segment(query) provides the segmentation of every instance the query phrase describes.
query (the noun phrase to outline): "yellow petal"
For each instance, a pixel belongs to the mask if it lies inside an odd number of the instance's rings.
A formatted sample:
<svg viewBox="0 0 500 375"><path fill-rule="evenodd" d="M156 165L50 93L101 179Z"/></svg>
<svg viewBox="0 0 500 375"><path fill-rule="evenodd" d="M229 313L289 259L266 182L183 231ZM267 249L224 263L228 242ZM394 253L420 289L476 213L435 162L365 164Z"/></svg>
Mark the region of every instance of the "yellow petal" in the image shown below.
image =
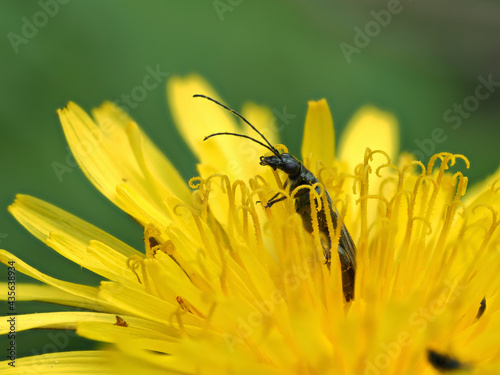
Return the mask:
<svg viewBox="0 0 500 375"><path fill-rule="evenodd" d="M111 370L111 355L109 351L103 350L94 350L90 351L74 351L50 353L16 359L14 368L8 365L9 360L0 362L0 366L2 369L2 374L10 375L14 375L30 373L35 374L57 374L65 375L80 374L91 374L95 375L114 374L115 372Z"/></svg>
<svg viewBox="0 0 500 375"><path fill-rule="evenodd" d="M36 328L59 329L65 329L72 330L76 329L77 322L84 321L101 322L114 324L116 321L115 315L111 314L91 312L73 311L68 312L61 312L41 313L21 315L17 315L15 319L16 323L16 331L22 331ZM10 317L3 317L0 321L0 334L6 334L9 330L10 324L8 320Z"/></svg>
<svg viewBox="0 0 500 375"><path fill-rule="evenodd" d="M113 276L108 266L106 266L87 249L92 240L100 244L109 251L101 253L101 260L107 256L113 257L111 262L115 267L115 274L120 276L120 281L133 280L133 274L126 271L126 259L133 255L140 256L142 254L107 233L55 206L33 197L24 195L18 195L14 203L9 207L9 211L28 231L62 255L72 261L108 278Z"/></svg>
<svg viewBox="0 0 500 375"><path fill-rule="evenodd" d="M61 290L86 299L91 303L95 304L96 308L104 306L107 308L107 311L114 312L112 311L123 312L122 311L107 303L101 301L98 297L98 292L97 288L79 284L64 281L53 278L33 268L12 254L4 250L0 250L0 262L8 265L10 261L14 261L16 270L36 279L46 284L51 285Z"/></svg>
<svg viewBox="0 0 500 375"><path fill-rule="evenodd" d="M160 298L144 292L111 282L102 282L100 288L99 296L116 308L128 313L124 315L131 315L148 319L152 321L166 324L170 323L175 324L176 322L175 312L178 308L178 304L175 300L171 301L166 301ZM191 314L183 315L182 319L185 324L184 328L188 328L190 325L203 326L204 322L200 317Z"/></svg>
<svg viewBox="0 0 500 375"><path fill-rule="evenodd" d="M206 174L207 170L226 174L232 179L240 179L244 181L262 171L259 165L259 157L268 151L264 148L249 140L233 136L217 136L203 142L204 137L215 133L226 132L247 135L266 143L259 135L246 124L238 127L238 119L228 111L212 102L202 98L193 98L193 94L203 94L220 101L219 97L206 81L195 75L184 78L175 77L170 79L167 86L167 93L173 116L181 134L195 155L201 160L198 167L201 177L206 178L211 174ZM246 105L244 114L249 116L248 121L255 122L254 126L260 131L262 126L264 131L269 135L269 141L273 142L276 138L266 129L271 128L276 132L270 112L254 105ZM260 124L261 120L265 124Z"/></svg>
<svg viewBox="0 0 500 375"><path fill-rule="evenodd" d="M147 180L155 189L155 191L158 195L158 200L161 201L163 196L174 194L185 201L189 200L191 194L186 184L178 172L169 161L157 148L153 143L143 132L135 122L130 122L126 128L127 134L129 136L130 144L135 157L143 173Z"/></svg>
<svg viewBox="0 0 500 375"><path fill-rule="evenodd" d="M120 316L126 323L127 327L118 326L112 322L82 321L77 324L77 335L93 340L111 343L117 343L132 340L140 348L164 353L173 354L171 349L173 345L168 343L177 340L173 337L156 331L144 330L132 323L139 319L132 320L130 317ZM169 349L168 351L160 349L164 345ZM177 330L175 331L178 338L180 336ZM114 320L116 316L111 316Z"/></svg>
<svg viewBox="0 0 500 375"><path fill-rule="evenodd" d="M182 136L195 155L204 162L216 166L220 169L224 169L227 161L231 158L234 148L222 147L223 137L214 138L209 142L203 142L204 137L217 132L239 132L232 114L215 104L203 98L192 98L196 94L205 95L220 101L219 97L206 81L195 74L186 78L174 77L169 80L167 86L167 96L174 120Z"/></svg>
<svg viewBox="0 0 500 375"><path fill-rule="evenodd" d="M277 122L276 118L270 110L266 107L258 105L254 103L249 102L244 104L242 111L242 115L261 132L268 141L273 145L279 143L279 125ZM254 130L246 126L244 133L245 134L261 141L263 141ZM260 145L254 144L258 147L259 155L263 154L265 151Z"/></svg>
<svg viewBox="0 0 500 375"><path fill-rule="evenodd" d="M351 169L363 161L366 148L369 147L372 151L377 150L383 150L394 160L399 150L399 130L396 118L391 113L380 110L370 106L365 106L356 112L344 131L340 140L339 149L339 159L344 162L347 162Z"/></svg>
<svg viewBox="0 0 500 375"><path fill-rule="evenodd" d="M493 189L500 189L500 167L490 176L476 184L468 188L464 199L465 204L468 205L478 199L480 195L484 194L489 188L493 194ZM488 199L484 199L482 203L488 202ZM496 186L492 186L495 182L496 182Z"/></svg>
<svg viewBox="0 0 500 375"><path fill-rule="evenodd" d="M140 184L139 180L142 176L139 168L131 156L131 152L123 152L126 145L125 140L119 143L114 141L118 136L109 136L115 132L124 132L122 128L114 126L111 131L106 131L97 126L87 113L74 103L70 102L66 107L58 111L62 126L67 140L74 156L80 167L90 181L110 200L114 201L115 186L125 180L131 183ZM121 135L119 139L124 139L125 135ZM121 162L116 161L121 158Z"/></svg>
<svg viewBox="0 0 500 375"><path fill-rule="evenodd" d="M125 211L139 222L144 227L148 224L152 224L160 229L171 224L171 219L163 207L163 201L160 207L147 196L138 191L128 184L123 183L116 186L116 204L120 207L126 207ZM166 200L170 197L163 197Z"/></svg>
<svg viewBox="0 0 500 375"><path fill-rule="evenodd" d="M146 155L155 153L154 151L142 152L142 145L140 139L134 143L134 148L131 147L129 136L140 135L138 131L127 132L127 129L115 124L110 130L102 123L98 126L87 113L71 101L64 109L58 111L65 135L73 154L81 169L98 190L124 211L131 214L131 208L126 206L117 198L116 187L120 184L127 184L147 201L158 209L162 210L162 202L159 196L163 191L158 192L155 185L150 183L152 172L148 175L144 170ZM141 163L136 159L137 155L141 155Z"/></svg>
<svg viewBox="0 0 500 375"><path fill-rule="evenodd" d="M330 370L333 374L338 371L332 371L332 365L335 363L333 357L335 350L327 339L325 330L318 319L318 313L309 306L305 305L299 307L291 313L292 317L293 332L295 337L295 341L299 350L307 359L307 363L301 363L302 366L306 365L310 368L312 373L326 373Z"/></svg>
<svg viewBox="0 0 500 375"><path fill-rule="evenodd" d="M268 108L251 103L246 103L243 108L242 112L244 117L267 139L268 143L253 129L249 126L243 127L243 134L253 138L265 144L270 144L274 146L279 142L279 124L277 124L276 118ZM249 140L243 139L239 140L240 145L235 153L232 165L238 169L235 173L239 179L246 181L258 174L264 173L271 168L265 168L259 164L259 157L270 153L270 151L258 144Z"/></svg>
<svg viewBox="0 0 500 375"><path fill-rule="evenodd" d="M175 374L195 374L201 370L193 363L174 355L159 355L149 350L138 349L136 344L132 341L124 341L116 344L115 358L114 363L116 367L116 373L123 375L134 375L141 373L152 375Z"/></svg>
<svg viewBox="0 0 500 375"><path fill-rule="evenodd" d="M97 311L104 311L105 309L89 302L89 300L64 291L52 286L48 285L18 283L16 286L16 301L31 301L48 302L68 306L78 307L84 309L91 309ZM0 300L8 300L8 296L6 293L4 296L0 295ZM7 283L0 283L0 288L7 289Z"/></svg>
<svg viewBox="0 0 500 375"><path fill-rule="evenodd" d="M301 152L302 156L302 160L308 168L312 168L311 172L315 173L318 168L318 162L322 162L326 166L333 166L335 151L335 137L332 118L330 110L326 100L322 99L318 101L309 101L305 124L304 133Z"/></svg>
<svg viewBox="0 0 500 375"><path fill-rule="evenodd" d="M92 114L101 129L107 129L114 125L127 130L127 132L119 131L106 131L112 142L117 144L123 150L129 149L130 143L135 142L140 143L142 157L146 166L156 182L156 180L170 191L184 201L189 198L190 194L189 188L177 170L172 164L144 132L130 117L126 112L112 102L106 102L98 108L93 110ZM133 160L134 154L128 154L124 151L122 156L128 156ZM132 125L133 127L132 131L128 128Z"/></svg>
<svg viewBox="0 0 500 375"><path fill-rule="evenodd" d="M127 266L127 262L129 258L125 257L107 245L101 242L91 240L87 249L87 253L96 260L97 266L103 270L101 272L93 271L111 280L119 282L125 285L138 287L136 277Z"/></svg>

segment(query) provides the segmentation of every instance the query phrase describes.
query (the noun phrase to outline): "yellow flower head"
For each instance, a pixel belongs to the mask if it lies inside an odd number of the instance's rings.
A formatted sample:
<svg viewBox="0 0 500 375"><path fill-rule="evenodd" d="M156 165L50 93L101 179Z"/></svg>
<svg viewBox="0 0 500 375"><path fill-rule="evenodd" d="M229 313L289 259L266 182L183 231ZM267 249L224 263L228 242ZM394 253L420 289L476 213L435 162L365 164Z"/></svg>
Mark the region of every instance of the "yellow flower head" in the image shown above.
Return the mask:
<svg viewBox="0 0 500 375"><path fill-rule="evenodd" d="M281 161L287 147L278 143L279 122L270 111L253 104L245 106L241 114L263 134L270 146L249 126L210 101L191 97L199 93L220 100L215 92L200 77L171 78L167 95L180 133L199 160L198 175L187 183L134 121L116 105L107 102L89 115L73 102L58 112L73 155L88 178L104 195L144 227L145 252L133 248L84 221L48 203L29 196L19 196L8 209L25 228L60 254L103 277L100 287L75 284L47 276L3 249L0 253L1 261L47 285L19 285L18 299L52 302L82 308L76 312L58 312L16 316L16 331L37 328L74 329L80 336L106 343L102 350L45 354L16 360L16 369L4 361L1 365L11 373L28 369L39 373L316 374L431 374L451 370L457 373L496 374L500 369L500 307L499 250L500 171L466 195L467 180L462 171L470 166L466 156L447 153L435 154L427 165L406 154L398 155L398 132L395 117L371 107L361 108L348 125L336 154L332 117L325 99L309 102L300 159L304 168L298 175L269 167L267 156ZM353 298L347 298L345 272L353 272ZM342 257L341 247L351 240L353 257ZM9 316L0 321L0 334L9 333ZM203 142L205 136L225 132L244 136L215 136ZM293 184L303 178L300 188Z"/></svg>

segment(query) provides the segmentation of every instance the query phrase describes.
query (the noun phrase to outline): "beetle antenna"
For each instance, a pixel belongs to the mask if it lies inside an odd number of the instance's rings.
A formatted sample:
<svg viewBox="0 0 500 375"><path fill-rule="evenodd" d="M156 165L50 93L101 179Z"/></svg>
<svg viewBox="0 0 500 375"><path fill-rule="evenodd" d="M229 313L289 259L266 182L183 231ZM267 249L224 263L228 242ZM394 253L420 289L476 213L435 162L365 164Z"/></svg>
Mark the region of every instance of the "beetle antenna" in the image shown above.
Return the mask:
<svg viewBox="0 0 500 375"><path fill-rule="evenodd" d="M239 113L223 104L212 98L204 95L196 94L192 97L199 97L204 98L211 101L224 108L242 120L247 124L263 138L267 145L264 144L258 141L253 138L247 136L234 133L219 133L213 134L209 136L204 139L205 140L212 136L225 134L230 135L240 136L241 137L250 139L260 144L269 149L277 156L281 159L281 155L277 149L266 139L262 133Z"/></svg>
<svg viewBox="0 0 500 375"><path fill-rule="evenodd" d="M215 136L224 135L230 135L244 138L249 139L255 142L268 149L275 154L275 149L274 149L263 143L249 136L241 134L235 133L226 132L222 132L220 133L215 133L205 137L203 140L205 141L210 138Z"/></svg>

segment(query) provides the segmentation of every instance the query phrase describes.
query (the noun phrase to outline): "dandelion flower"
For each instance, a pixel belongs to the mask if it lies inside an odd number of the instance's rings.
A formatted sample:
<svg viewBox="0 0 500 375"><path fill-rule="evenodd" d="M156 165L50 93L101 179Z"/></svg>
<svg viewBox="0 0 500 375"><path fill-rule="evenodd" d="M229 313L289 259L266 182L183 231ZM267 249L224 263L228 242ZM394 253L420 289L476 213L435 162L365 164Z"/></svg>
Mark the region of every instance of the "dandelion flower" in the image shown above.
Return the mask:
<svg viewBox="0 0 500 375"><path fill-rule="evenodd" d="M34 197L20 195L8 209L27 230L62 255L103 277L99 288L51 278L5 250L0 251L1 261L44 283L18 285L18 299L43 301L76 307L79 311L16 315L16 331L39 328L76 330L78 335L103 343L99 350L55 353L17 359L14 367L4 360L2 369L6 374L27 371L42 373L313 374L434 374L440 371L496 375L500 369L499 245L500 171L466 195L468 159L462 155L438 153L426 165L407 154L398 154L397 122L392 115L368 106L359 110L340 139L340 150L336 153L332 118L326 100L310 101L300 159L328 191L339 214L337 219L348 228L357 247L354 301L345 302L339 258L333 255L330 269L325 266L317 228L308 234L284 185L285 175L259 164L259 157L270 152L249 139L217 136L203 143L203 137L216 132L233 132L255 137L253 130L212 102L192 99L193 93L219 97L200 77L194 77L170 79L167 94L180 133L199 160L198 176L186 183L175 168L127 114L110 102L88 114L72 102L58 113L71 150L86 176L105 196L144 227L144 249L135 249L71 214ZM278 142L276 121L267 109L247 104L242 112L279 151L287 151ZM278 192L289 197L269 208L263 204ZM1 318L0 334L9 333L9 316ZM318 210L325 190L313 199ZM332 242L338 241L338 231L333 231Z"/></svg>

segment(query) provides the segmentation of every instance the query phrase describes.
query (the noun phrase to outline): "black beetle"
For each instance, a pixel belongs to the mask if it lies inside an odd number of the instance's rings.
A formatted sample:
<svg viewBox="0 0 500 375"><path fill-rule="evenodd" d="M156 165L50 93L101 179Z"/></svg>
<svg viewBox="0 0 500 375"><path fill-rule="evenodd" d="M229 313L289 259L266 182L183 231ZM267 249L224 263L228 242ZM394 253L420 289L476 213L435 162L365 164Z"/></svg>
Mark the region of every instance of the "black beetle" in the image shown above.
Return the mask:
<svg viewBox="0 0 500 375"><path fill-rule="evenodd" d="M295 210L301 217L305 230L309 233L313 232L310 194L312 189L300 189L301 186L310 186L318 184L318 180L299 160L289 153L280 153L254 126L238 113L230 108L207 96L198 94L193 97L201 97L211 101L221 106L241 119L260 135L266 143L261 142L251 137L241 134L224 132L211 134L203 139L206 140L212 137L222 135L230 135L250 139L271 151L273 156L260 156L260 165L267 166L281 170L288 175L284 188L289 187L289 192L294 192ZM348 302L354 299L354 287L356 267L356 249L353 241L346 227L342 224L341 232L337 250L339 255L342 273L342 280L344 299ZM330 250L332 246L331 241L333 233L329 233L326 211L324 207L317 213L319 230L321 236L320 240L323 248L326 264L330 269L331 257ZM337 227L338 212L333 205L331 198L325 188L324 193L326 197L334 229ZM268 201L265 207L269 208L276 203L287 198L287 196L278 197L279 193ZM316 185L315 189L316 193L321 194L321 188Z"/></svg>

